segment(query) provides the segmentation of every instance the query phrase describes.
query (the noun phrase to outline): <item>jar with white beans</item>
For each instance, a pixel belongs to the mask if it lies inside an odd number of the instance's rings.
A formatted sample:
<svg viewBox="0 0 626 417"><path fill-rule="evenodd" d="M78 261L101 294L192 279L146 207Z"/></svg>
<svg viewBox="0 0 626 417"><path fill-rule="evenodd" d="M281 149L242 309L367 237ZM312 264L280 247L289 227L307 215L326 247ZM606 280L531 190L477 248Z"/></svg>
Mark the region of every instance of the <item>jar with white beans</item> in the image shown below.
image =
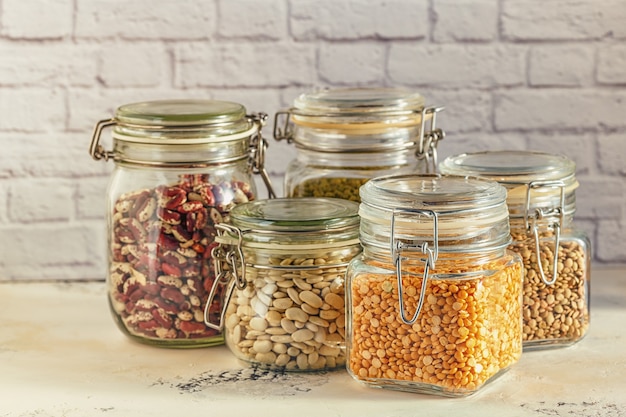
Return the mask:
<svg viewBox="0 0 626 417"><path fill-rule="evenodd" d="M219 324L207 320L207 325L223 329L226 343L236 357L253 365L282 370L293 371L331 370L345 366L345 325L344 275L349 261L361 252L358 236L359 225L358 204L347 200L330 198L266 199L236 206L231 212L231 224L218 225L220 245L213 250L213 258L218 276L212 293L226 292L227 301Z"/></svg>

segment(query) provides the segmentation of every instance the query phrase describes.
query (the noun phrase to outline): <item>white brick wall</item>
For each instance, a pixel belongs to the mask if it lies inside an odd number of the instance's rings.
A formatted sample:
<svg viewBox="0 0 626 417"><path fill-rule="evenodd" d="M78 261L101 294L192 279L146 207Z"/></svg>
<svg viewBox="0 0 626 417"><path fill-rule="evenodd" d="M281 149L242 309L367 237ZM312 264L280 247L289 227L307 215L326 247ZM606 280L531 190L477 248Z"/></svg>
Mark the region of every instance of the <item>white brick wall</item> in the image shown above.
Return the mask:
<svg viewBox="0 0 626 417"><path fill-rule="evenodd" d="M490 149L532 149L564 153L577 163L579 181L577 223L592 238L595 263L626 264L626 182L626 3L622 0L345 0L27 0L0 0L0 271L0 279L103 278L105 269L104 194L112 163L93 162L87 152L94 122L111 116L118 105L139 100L180 97L206 97L241 102L251 111L274 112L290 105L296 95L314 86L406 86L421 92L429 103L447 107L440 120L448 135L440 146L440 157L460 152ZM295 153L292 146L271 140L267 164L280 191L282 174ZM271 136L271 122L265 134Z"/></svg>

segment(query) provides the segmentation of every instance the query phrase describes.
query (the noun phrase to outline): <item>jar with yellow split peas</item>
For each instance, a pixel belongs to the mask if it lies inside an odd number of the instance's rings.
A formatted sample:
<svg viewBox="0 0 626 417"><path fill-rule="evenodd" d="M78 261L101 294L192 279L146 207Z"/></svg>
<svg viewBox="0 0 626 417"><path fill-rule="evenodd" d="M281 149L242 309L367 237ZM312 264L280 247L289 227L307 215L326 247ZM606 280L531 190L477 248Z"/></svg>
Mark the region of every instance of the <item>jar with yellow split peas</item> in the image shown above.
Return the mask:
<svg viewBox="0 0 626 417"><path fill-rule="evenodd" d="M466 396L476 392L500 375L519 360L522 352L522 290L523 268L521 258L506 248L511 241L505 188L493 181L435 174L379 177L367 182L360 190L360 238L364 252L350 263L346 276L347 343L348 371L357 381L372 387L447 396Z"/></svg>
<svg viewBox="0 0 626 417"><path fill-rule="evenodd" d="M573 219L576 208L575 191L579 185L575 175L575 163L565 156L532 151L492 151L456 155L448 158L439 166L442 172L450 174L472 175L497 181L508 189L507 203L510 213L510 224L513 241L509 248L520 254L524 263L524 321L523 334L525 350L566 347L580 341L586 334L590 321L590 242L586 235L575 227Z"/></svg>
<svg viewBox="0 0 626 417"><path fill-rule="evenodd" d="M359 187L371 178L384 175L434 172L437 165L437 144L444 136L444 132L436 126L436 116L442 107L427 107L423 96L416 92L399 88L336 88L319 90L301 94L290 109L276 113L274 128L274 136L277 141L284 140L295 145L297 153L286 169L284 180L284 192L286 197L331 197L359 201Z"/></svg>

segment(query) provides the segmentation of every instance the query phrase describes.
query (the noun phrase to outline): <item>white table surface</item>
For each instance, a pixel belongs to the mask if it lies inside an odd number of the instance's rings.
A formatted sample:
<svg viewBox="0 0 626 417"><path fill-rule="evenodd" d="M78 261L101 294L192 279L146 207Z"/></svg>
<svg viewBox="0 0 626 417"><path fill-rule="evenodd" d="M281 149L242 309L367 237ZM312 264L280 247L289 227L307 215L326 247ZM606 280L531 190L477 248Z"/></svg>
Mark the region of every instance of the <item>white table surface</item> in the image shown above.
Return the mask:
<svg viewBox="0 0 626 417"><path fill-rule="evenodd" d="M592 270L591 326L585 339L570 348L527 352L511 370L475 395L467 398L447 398L367 388L352 380L345 371L318 373L277 373L255 370L237 361L224 346L189 350L176 350L151 347L131 341L118 330L109 314L103 282L46 282L36 283L0 282L0 416L129 417L140 416L272 416L322 417L343 416L501 416L626 416L626 268Z"/></svg>

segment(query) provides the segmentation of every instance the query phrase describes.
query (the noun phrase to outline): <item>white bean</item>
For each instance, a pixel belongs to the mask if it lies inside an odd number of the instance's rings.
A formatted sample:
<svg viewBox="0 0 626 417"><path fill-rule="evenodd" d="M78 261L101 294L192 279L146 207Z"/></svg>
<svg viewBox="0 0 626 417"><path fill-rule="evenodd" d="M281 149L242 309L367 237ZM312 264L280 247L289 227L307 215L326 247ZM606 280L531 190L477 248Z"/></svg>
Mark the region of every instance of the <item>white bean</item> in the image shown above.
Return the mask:
<svg viewBox="0 0 626 417"><path fill-rule="evenodd" d="M225 333L228 346L241 358L272 367L288 370L330 369L345 365L344 333L345 319L345 306L343 280L345 267L329 269L311 270L298 269L299 266L318 265L322 266L345 262L350 259L304 258L290 259L270 259L269 264L287 266L288 270L254 269L248 276L250 281L244 290L235 289L226 311Z"/></svg>

